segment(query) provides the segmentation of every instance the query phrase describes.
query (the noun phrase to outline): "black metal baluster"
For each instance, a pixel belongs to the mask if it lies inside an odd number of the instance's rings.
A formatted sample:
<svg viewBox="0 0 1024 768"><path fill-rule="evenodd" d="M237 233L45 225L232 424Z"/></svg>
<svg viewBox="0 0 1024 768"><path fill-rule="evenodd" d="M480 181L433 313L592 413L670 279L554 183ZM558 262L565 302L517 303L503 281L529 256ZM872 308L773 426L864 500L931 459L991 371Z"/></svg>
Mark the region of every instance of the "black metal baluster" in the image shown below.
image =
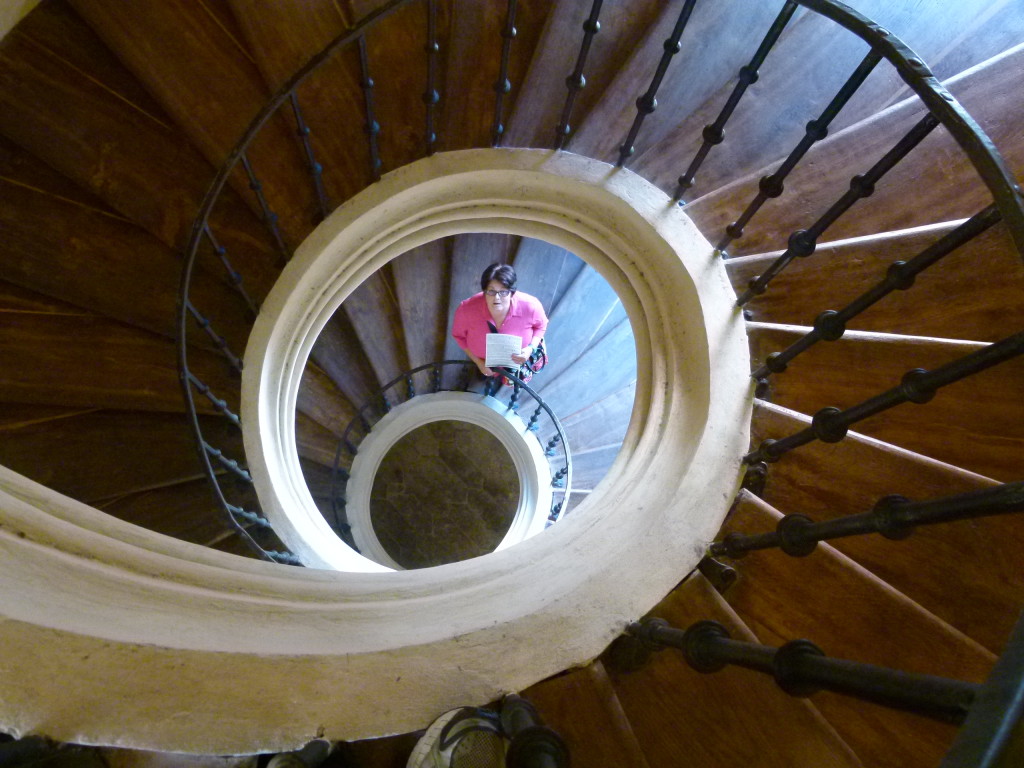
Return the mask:
<svg viewBox="0 0 1024 768"><path fill-rule="evenodd" d="M492 136L492 148L501 146L505 129L503 118L504 96L510 92L511 84L508 78L508 72L512 40L516 35L517 31L514 25L517 8L517 0L508 0L507 6L506 21L501 33L503 41L499 76L494 85L496 97Z"/></svg>
<svg viewBox="0 0 1024 768"><path fill-rule="evenodd" d="M538 420L543 409L543 406L539 405L532 414L527 425L527 430L535 432L539 429Z"/></svg>
<svg viewBox="0 0 1024 768"><path fill-rule="evenodd" d="M236 291L238 291L254 316L258 314L259 309L244 287L242 275L233 268L226 254L226 250L215 238L209 224L203 225L203 232L209 241L215 253L227 271L230 280Z"/></svg>
<svg viewBox="0 0 1024 768"><path fill-rule="evenodd" d="M872 195L876 183L927 136L939 124L937 119L929 113L916 124L900 141L863 175L857 175L852 178L849 190L820 217L810 228L793 232L789 238L786 251L775 260L764 274L751 280L748 289L737 299L737 306L742 306L755 296L762 294L771 280L779 274L794 258L810 256L814 253L818 240L824 231L859 200Z"/></svg>
<svg viewBox="0 0 1024 768"><path fill-rule="evenodd" d="M270 208L263 191L262 183L256 176L246 154L243 152L240 158L249 180L249 185L255 194L262 210L264 222L270 231L282 260L286 262L290 260L291 255L282 237L278 223L278 215Z"/></svg>
<svg viewBox="0 0 1024 768"><path fill-rule="evenodd" d="M556 452L555 449L560 439L560 436L556 434L549 440L546 446L545 451L545 456L554 456Z"/></svg>
<svg viewBox="0 0 1024 768"><path fill-rule="evenodd" d="M241 372L243 368L242 361L231 350L226 340L217 333L212 327L208 318L201 314L189 300L186 305L188 311L193 317L197 324L207 335L213 342L221 353L229 363L236 371Z"/></svg>
<svg viewBox="0 0 1024 768"><path fill-rule="evenodd" d="M246 510L240 507L229 504L227 505L229 512L236 517L244 520L249 523L259 527L268 529L272 527L267 519L255 513Z"/></svg>
<svg viewBox="0 0 1024 768"><path fill-rule="evenodd" d="M295 565L300 566L302 565L301 559L289 552L269 550L264 552L274 561L281 564Z"/></svg>
<svg viewBox="0 0 1024 768"><path fill-rule="evenodd" d="M911 370L903 376L899 385L883 393L845 410L827 406L813 415L811 427L779 440L766 439L756 450L744 456L745 463L774 462L785 453L815 440L829 443L838 442L845 437L849 427L858 422L892 407L909 401L919 404L929 402L940 388L975 374L1024 353L1024 330L968 355L964 356L931 371L920 369Z"/></svg>
<svg viewBox="0 0 1024 768"><path fill-rule="evenodd" d="M406 394L407 400L412 400L416 395L415 385L413 378L411 374L407 374L405 377L406 389Z"/></svg>
<svg viewBox="0 0 1024 768"><path fill-rule="evenodd" d="M227 418L233 424L240 427L240 420L238 416L232 412L225 401L216 397L210 388L199 379L189 370L186 375L188 379L200 394L204 395L213 405L217 411Z"/></svg>
<svg viewBox="0 0 1024 768"><path fill-rule="evenodd" d="M634 144L643 122L647 115L653 113L657 107L656 95L666 73L672 57L681 50L680 40L697 0L685 0L684 4L671 35L663 45L664 52L657 67L648 90L636 100L637 114L626 138L620 148L617 167L623 167L627 159L634 154L635 148Z"/></svg>
<svg viewBox="0 0 1024 768"><path fill-rule="evenodd" d="M847 322L895 290L907 290L913 285L916 275L1000 221L1002 216L993 204L945 235L909 261L895 261L888 269L884 279L841 310L824 310L815 320L813 330L782 352L774 352L768 355L764 364L751 373L751 378L760 379L772 373L780 373L786 370L789 362L819 341L836 341L845 334Z"/></svg>
<svg viewBox="0 0 1024 768"><path fill-rule="evenodd" d="M202 444L205 451L219 463L223 467L241 479L252 484L252 479L250 474L247 470L240 466L236 460L230 459L224 455L223 451L212 446L204 440Z"/></svg>
<svg viewBox="0 0 1024 768"><path fill-rule="evenodd" d="M513 411L517 411L517 402L519 398L520 394L520 386L518 382L513 382L513 389L508 405L508 409Z"/></svg>
<svg viewBox="0 0 1024 768"><path fill-rule="evenodd" d="M433 392L436 393L441 390L441 366L436 364L432 366L432 374Z"/></svg>
<svg viewBox="0 0 1024 768"><path fill-rule="evenodd" d="M760 180L758 193L738 219L726 227L725 233L715 248L719 251L724 251L733 240L742 236L744 228L768 199L778 197L784 192L784 180L814 143L824 138L831 122L856 91L880 60L882 55L872 49L865 57L817 119L810 121L807 125L805 135L786 159L774 173L764 177Z"/></svg>
<svg viewBox="0 0 1024 768"><path fill-rule="evenodd" d="M684 174L679 177L673 201L679 202L686 191L692 187L696 174L713 147L723 142L725 126L748 87L757 81L759 69L791 18L797 6L796 0L787 0L749 63L740 69L737 83L722 110L714 122L704 127L702 134L703 142Z"/></svg>
<svg viewBox="0 0 1024 768"><path fill-rule="evenodd" d="M439 54L439 45L437 41L436 22L436 0L428 0L426 8L427 12L427 41L425 50L427 54L427 86L422 98L425 105L425 152L428 157L434 153L437 139L435 128L435 110L440 98L436 85L437 81L437 58Z"/></svg>
<svg viewBox="0 0 1024 768"><path fill-rule="evenodd" d="M361 86L363 90L366 116L366 129L367 133L370 159L371 175L374 181L379 181L381 174L381 161L379 155L378 141L377 137L380 131L380 125L375 119L375 115L373 94L374 82L370 75L365 36L360 36L358 40L358 46L361 69Z"/></svg>
<svg viewBox="0 0 1024 768"><path fill-rule="evenodd" d="M799 557L811 554L816 548L818 542L851 536L876 533L893 540L906 539L917 525L935 524L1024 511L1024 481L956 495L914 502L901 496L888 496L879 500L870 512L845 516L817 523L803 514L788 514L780 520L774 532L756 535L730 534L709 548L710 554L738 558L751 551L777 547L790 556Z"/></svg>
<svg viewBox="0 0 1024 768"><path fill-rule="evenodd" d="M552 478L552 487L560 488L565 486L565 478L568 472L568 466L559 469Z"/></svg>
<svg viewBox="0 0 1024 768"><path fill-rule="evenodd" d="M714 673L731 664L772 675L780 688L792 696L807 697L820 690L828 690L892 708L914 712L938 721L958 724L963 722L980 688L977 684L928 675L913 674L869 664L826 657L821 649L808 640L794 640L778 648L733 640L723 625L713 621L701 621L684 630L671 627L663 619L652 618L629 625L629 636L622 645L633 642L637 656L642 660L644 652L664 647L681 649L690 667L702 673Z"/></svg>
<svg viewBox="0 0 1024 768"><path fill-rule="evenodd" d="M568 90L559 125L555 128L555 136L554 149L559 150L564 149L569 139L571 128L569 122L574 104L579 92L586 86L586 80L583 73L593 38L600 30L600 23L598 19L604 0L594 0L589 15L582 25L584 36L576 63L573 71L566 79L566 85Z"/></svg>
<svg viewBox="0 0 1024 768"><path fill-rule="evenodd" d="M560 501L553 505L550 513L548 518L548 522L551 523L557 522L564 504L564 501Z"/></svg>
<svg viewBox="0 0 1024 768"><path fill-rule="evenodd" d="M329 213L329 206L322 178L323 167L316 159L315 153L310 138L311 130L305 122L301 112L296 94L294 90L290 93L290 101L297 128L297 133L300 138L307 161L307 166L312 176L320 210L320 220L325 219Z"/></svg>

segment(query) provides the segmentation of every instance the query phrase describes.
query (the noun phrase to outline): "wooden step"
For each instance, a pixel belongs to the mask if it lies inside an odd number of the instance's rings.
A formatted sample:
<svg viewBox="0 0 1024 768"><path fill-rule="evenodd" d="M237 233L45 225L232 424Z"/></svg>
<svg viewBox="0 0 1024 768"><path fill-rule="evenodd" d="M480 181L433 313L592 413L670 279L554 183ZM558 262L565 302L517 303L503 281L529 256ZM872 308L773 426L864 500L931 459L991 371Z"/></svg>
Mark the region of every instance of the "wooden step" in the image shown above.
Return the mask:
<svg viewBox="0 0 1024 768"><path fill-rule="evenodd" d="M296 445L299 456L326 467L333 467L338 441L338 437L326 427L321 425L316 421L299 410L295 419ZM342 450L342 457L350 464L351 457Z"/></svg>
<svg viewBox="0 0 1024 768"><path fill-rule="evenodd" d="M181 414L100 410L83 410L11 404L0 405L0 464L77 500L92 504L101 500L159 487L199 475L201 468L192 433ZM199 418L207 441L244 464L240 432L225 420L214 416L204 416Z"/></svg>
<svg viewBox="0 0 1024 768"><path fill-rule="evenodd" d="M542 390L543 398L556 414L571 413L579 409L579 404L597 401L620 390L636 379L635 345L631 328L628 321L622 321L619 325L591 347L558 377L546 380ZM543 371L537 378L544 375Z"/></svg>
<svg viewBox="0 0 1024 768"><path fill-rule="evenodd" d="M998 224L919 275L910 290L894 292L849 322L850 329L994 342L1024 326L1024 306L1019 298L1024 290L1024 267L1004 224ZM909 260L956 227L955 222L822 244L811 258L794 260L763 294L745 306L754 321L808 325L825 309L839 310L885 278L887 268L896 260ZM726 267L738 295L743 292L751 279L763 273L781 252L726 260Z"/></svg>
<svg viewBox="0 0 1024 768"><path fill-rule="evenodd" d="M620 442L604 446L572 453L573 470L573 489L578 488L582 490L593 490L605 476L617 456L621 446ZM556 462L554 466L560 468L560 465Z"/></svg>
<svg viewBox="0 0 1024 768"><path fill-rule="evenodd" d="M309 362L306 366L300 384L296 405L297 410L308 416L340 438L349 423L356 415L356 409L326 373L313 362Z"/></svg>
<svg viewBox="0 0 1024 768"><path fill-rule="evenodd" d="M385 265L357 287L343 302L342 307L375 373L378 386L383 386L410 368L403 331L403 317L396 297L393 278L389 267Z"/></svg>
<svg viewBox="0 0 1024 768"><path fill-rule="evenodd" d="M212 12L207 6L176 0L157 2L143 0L127 9L108 0L72 0L72 5L117 56L145 86L212 166L218 168L271 94L229 18ZM296 133L283 113L267 121L246 152L272 211L277 215L287 247L294 249L311 230L316 216L316 205ZM233 173L229 182L255 213L262 213L241 167Z"/></svg>
<svg viewBox="0 0 1024 768"><path fill-rule="evenodd" d="M172 247L181 247L187 241L195 212L215 171L153 103L137 80L115 60L91 30L62 2L41 5L8 36L0 56L0 133ZM266 230L233 192L228 192L218 204L210 220L213 229L257 300L263 297L274 276L269 271L277 258ZM47 13L57 8L62 17L59 24L50 23Z"/></svg>
<svg viewBox="0 0 1024 768"><path fill-rule="evenodd" d="M1024 476L1024 399L1020 398L1024 358L1015 358L939 390L932 401L924 405L902 404L854 425L858 432L1007 483ZM931 370L986 346L980 343L863 332L849 332L836 342L821 342L795 359L784 373L770 377L771 400L781 406L812 415L825 406L848 408L898 385L902 375L915 367ZM784 349L810 330L804 327L750 323L748 329L752 360L758 365L771 352Z"/></svg>
<svg viewBox="0 0 1024 768"><path fill-rule="evenodd" d="M685 199L694 200L724 184L787 155L804 136L806 123L817 117L867 53L865 45L847 30L813 12L798 12L761 67L757 82L751 86L725 128L725 142L712 150ZM862 0L856 9L903 38L940 78L948 78L1020 41L1018 36L1003 47L975 40L972 34L989 12L966 2L941 11L931 5L898 5L881 0ZM772 21L761 19L751 30L757 39L735 53L730 78L660 140L637 157L634 169L666 190L673 191L679 175L685 171L701 143L703 126L714 122L736 84L738 69L748 63ZM833 134L910 95L890 65L881 63L830 125ZM973 44L963 46L957 68L934 66L957 37L969 39ZM769 6L772 15L779 9Z"/></svg>
<svg viewBox="0 0 1024 768"><path fill-rule="evenodd" d="M878 536L859 536L835 540L834 546L936 616L998 654L1015 622L1024 594L1024 583L1019 566L1019 554L1022 544L1019 521L1010 516L919 527L911 537L898 543ZM887 494L900 494L918 501L993 487L992 480L852 432L842 442L830 445L816 442L791 452L770 466L763 498L775 508L821 520L869 511L878 500ZM796 432L810 422L807 417L762 401L755 401L752 443Z"/></svg>
<svg viewBox="0 0 1024 768"><path fill-rule="evenodd" d="M567 92L565 80L574 70L583 40L583 22L589 18L592 0L561 0L553 4L522 88L527 97L517 100L504 143L508 146L547 148L553 146L556 126L560 123ZM587 87L578 92L570 122L573 129L593 107L602 93L601 85L609 82L635 49L639 46L648 28L655 19L662 4L651 0L603 6L599 19L600 31L592 40L584 72Z"/></svg>
<svg viewBox="0 0 1024 768"><path fill-rule="evenodd" d="M996 656L824 542L807 558L792 558L777 550L760 550L732 563L740 577L726 594L727 601L764 644L777 646L796 638L809 638L829 656L915 673L982 683L995 662ZM956 727L823 691L810 699L867 765L900 768L937 766L957 734ZM783 514L747 492L742 492L721 534L755 534L773 531Z"/></svg>
<svg viewBox="0 0 1024 768"><path fill-rule="evenodd" d="M441 360L444 352L445 338L448 332L447 319L451 238L430 242L403 254L390 263L408 360L411 368Z"/></svg>
<svg viewBox="0 0 1024 768"><path fill-rule="evenodd" d="M534 705L544 724L553 729L565 740L573 766L629 766L633 768L648 768L648 764L615 692L608 674L599 660L586 666L568 671L531 686L522 692L522 696Z"/></svg>
<svg viewBox="0 0 1024 768"><path fill-rule="evenodd" d="M614 290L596 270L587 266L577 275L549 319L549 325L545 338L545 345L550 359L544 370L543 378L538 378L537 389L541 392L560 375L570 370L573 363L586 352L602 324L620 302Z"/></svg>
<svg viewBox="0 0 1024 768"><path fill-rule="evenodd" d="M29 311L0 307L4 328L0 338L0 357L6 362L0 374L0 401L86 408L183 412L184 406L177 368L177 357L173 340L116 322L66 304L48 301L50 309ZM192 371L238 414L238 381L224 357L202 350L191 350L188 362ZM214 408L204 396L195 394L196 408L202 413L213 413ZM25 295L30 293L12 286L0 293Z"/></svg>
<svg viewBox="0 0 1024 768"><path fill-rule="evenodd" d="M230 530L222 512L217 507L208 480L204 477L188 481L123 495L111 500L94 504L97 508L117 518L165 535L206 546L220 539Z"/></svg>
<svg viewBox="0 0 1024 768"><path fill-rule="evenodd" d="M630 420L635 394L636 384L634 380L615 393L594 402L571 414L559 418L568 435L570 445L573 451L582 451L613 443L621 443Z"/></svg>
<svg viewBox="0 0 1024 768"><path fill-rule="evenodd" d="M519 289L538 298L550 318L565 294L576 278L587 265L578 256L564 249L541 240L523 237L520 241L512 263L516 271Z"/></svg>
<svg viewBox="0 0 1024 768"><path fill-rule="evenodd" d="M450 29L447 49L441 49L440 67L444 72L444 89L441 93L438 139L438 150L448 150L491 146L495 109L495 84L499 81L503 42L501 35L506 19L506 5L501 3L480 3L475 0L453 0L450 4ZM552 3L539 0L518 3L515 25L517 32L511 43L507 78L512 90L504 96L503 122L507 123L515 102L523 91L524 79Z"/></svg>
<svg viewBox="0 0 1024 768"><path fill-rule="evenodd" d="M673 57L657 95L658 108L646 118L635 145L637 153L656 144L678 123L725 83L731 80L754 48L779 10L773 4L757 3L744 7L742 24L735 24L735 9L724 3L706 3L695 6L680 43L680 52ZM573 151L613 163L617 162L619 148L626 138L636 115L636 102L648 89L663 52L663 48L679 18L682 5L665 3L660 6L659 16L633 50L630 58L607 84L593 80L594 88L601 91L600 99L583 121L571 145ZM722 35L717 32L726 26L730 34ZM677 176L685 167L674 170Z"/></svg>
<svg viewBox="0 0 1024 768"><path fill-rule="evenodd" d="M346 313L337 311L321 331L311 351L311 359L325 372L356 408L368 402L375 395L378 388L375 374L366 354L360 344Z"/></svg>
<svg viewBox="0 0 1024 768"><path fill-rule="evenodd" d="M785 695L768 676L731 666L710 676L691 670L678 650L668 649L654 655L645 667L634 673L610 672L613 687L649 765L679 765L682 755L690 764L719 768L777 766L781 768L863 765L811 703ZM695 573L651 611L650 615L666 619L673 625L684 629L697 621L710 619L723 623L734 639L756 643L756 637L701 575Z"/></svg>
<svg viewBox="0 0 1024 768"><path fill-rule="evenodd" d="M830 136L813 147L786 182L786 193L775 201L769 201L747 227L744 236L728 247L732 255L745 255L783 248L791 232L811 225L847 190L851 176L865 172L924 116L924 111L915 97ZM991 197L967 159L946 131L938 128L879 182L872 196L863 200L826 230L828 241L872 234L972 216L991 202ZM1024 62L1024 44L947 81L946 85L997 146L1011 172L1024 168L1024 142L1015 128L1024 117L1024 108L1006 85L1017 80ZM775 163L702 196L686 206L686 212L713 243L718 240L727 225L735 219L757 193L758 179L774 170Z"/></svg>

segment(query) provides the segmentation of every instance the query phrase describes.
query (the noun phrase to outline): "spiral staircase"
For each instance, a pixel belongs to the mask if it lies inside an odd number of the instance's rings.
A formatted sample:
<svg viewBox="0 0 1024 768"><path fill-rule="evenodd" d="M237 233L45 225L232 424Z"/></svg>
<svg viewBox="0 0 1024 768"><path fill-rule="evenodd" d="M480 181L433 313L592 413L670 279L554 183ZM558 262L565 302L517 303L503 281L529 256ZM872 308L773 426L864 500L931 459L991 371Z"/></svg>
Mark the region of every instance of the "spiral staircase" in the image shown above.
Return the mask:
<svg viewBox="0 0 1024 768"><path fill-rule="evenodd" d="M222 352L246 350L253 306L263 303L292 253L336 207L427 154L493 146L546 148L567 135L569 152L625 166L670 195L783 3L695 3L681 44L629 154L619 151L687 2L607 3L595 35L590 1L518 2L513 22L505 2L384 3L375 1L292 3L44 0L0 41L0 351L0 465L108 515L173 538L239 555L253 555L245 539L283 550L269 530L226 525L199 464L181 393L175 344L181 254L198 243L190 299L217 333L189 332L189 368L238 413L239 379ZM778 457L765 455L764 441L801 432L824 406L848 408L896 385L910 368L936 369L1020 332L1024 325L1024 267L1009 225L995 222L902 290L857 316L837 341L816 345L777 373L769 356L803 337L823 309L843 307L882 278L893 261L910 259L991 204L991 195L954 139L940 127L928 135L803 257L743 308L753 370L760 370L750 423L752 463L721 533L766 533L790 512L825 519L866 511L887 494L926 499L986 489L1022 479L1024 363L1013 358L942 389L927 405L904 404L868 418L838 442L812 442ZM632 358L637 319L600 273L565 247L528 236L483 230L452 233L417 246L358 281L313 345L296 397L295 442L309 493L327 516L331 468L343 429L380 386L412 367L454 356L446 331L453 308L490 262L508 260L550 310L553 365L536 380L567 428L574 459L577 513L618 488L602 479L644 425L632 406L647 360ZM869 535L841 539L798 561L769 550L730 562L739 577L731 587L682 567L675 587L652 612L680 626L715 618L735 636L774 645L807 636L840 658L981 683L1003 651L1024 600L1019 523L1012 517L989 517L922 528L902 542ZM525 694L570 743L575 765L706 765L937 766L958 733L951 725L825 693L793 699L747 670L700 675L668 651L629 674L594 661L532 685ZM874 71L740 237L723 235L868 51L865 43L826 19L800 8L789 21L717 145L683 194L682 213L727 254L724 264L738 296L868 168L920 122L925 110L893 68ZM1018 179L1024 167L1024 103L1017 89L1024 64L1024 4L865 2L855 6L907 42L986 132ZM79 711L5 715L4 729L73 741L194 752L265 751L302 741L290 723L260 736L211 736L276 716L274 699L194 738L168 738L164 721L113 737ZM297 89L296 109L269 117L210 209L208 230L193 228L209 184L263 106L330 42L383 11L364 37L327 58ZM238 705L305 672L146 658L202 690L206 676L237 674ZM25 666L51 667L12 632L0 671L16 692L0 696L8 713L36 712L33 699L58 696L58 688L17 692ZM193 560L214 586L245 596L273 565L249 562L225 576L222 561L169 542L159 555ZM242 438L212 400L196 397L196 423L225 456L243 456ZM131 664L111 651L84 680L91 708L130 712L105 664ZM408 737L348 743L346 757L357 766L401 765ZM570 132L556 131L584 35L591 41L585 88L575 89ZM49 585L67 576L39 560L39 611L104 612L103 605L46 604ZM555 672L563 638L536 637L530 653L549 656ZM318 654L312 643L282 641L280 654ZM355 737L425 728L402 712L395 727ZM0 522L17 539L21 510L11 507ZM199 695L192 719L223 711ZM155 559L137 573L144 582L166 566ZM423 99L429 71L440 99ZM240 640L240 652L260 655L260 645ZM326 691L313 687L293 694L312 700ZM251 489L239 488L243 506L256 503ZM83 656L108 652L81 640ZM109 531L100 519L82 540ZM402 694L382 683L378 696Z"/></svg>

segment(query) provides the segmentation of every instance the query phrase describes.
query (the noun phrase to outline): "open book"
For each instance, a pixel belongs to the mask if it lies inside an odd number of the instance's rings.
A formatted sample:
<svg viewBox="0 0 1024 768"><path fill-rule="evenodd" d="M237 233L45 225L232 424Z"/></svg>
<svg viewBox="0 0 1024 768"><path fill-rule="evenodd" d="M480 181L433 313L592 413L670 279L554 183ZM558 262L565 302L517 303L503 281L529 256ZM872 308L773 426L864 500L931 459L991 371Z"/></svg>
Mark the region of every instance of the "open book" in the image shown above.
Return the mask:
<svg viewBox="0 0 1024 768"><path fill-rule="evenodd" d="M520 353L523 347L523 343L520 335L493 333L489 333L486 337L486 350L485 365L490 368L497 367L518 368L519 364L513 361L511 355Z"/></svg>

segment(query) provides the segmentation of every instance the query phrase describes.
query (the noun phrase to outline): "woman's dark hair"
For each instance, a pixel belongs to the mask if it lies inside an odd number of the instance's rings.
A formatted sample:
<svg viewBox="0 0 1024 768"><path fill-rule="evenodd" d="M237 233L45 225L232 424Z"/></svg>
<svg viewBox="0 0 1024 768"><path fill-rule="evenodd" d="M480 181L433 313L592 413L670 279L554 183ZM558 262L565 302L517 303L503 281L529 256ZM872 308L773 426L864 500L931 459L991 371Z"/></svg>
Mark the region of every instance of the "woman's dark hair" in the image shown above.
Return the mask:
<svg viewBox="0 0 1024 768"><path fill-rule="evenodd" d="M481 277L481 290L486 291L489 283L493 280L500 282L512 291L516 291L517 278L515 270L511 265L499 263L495 263L488 266L484 271Z"/></svg>

